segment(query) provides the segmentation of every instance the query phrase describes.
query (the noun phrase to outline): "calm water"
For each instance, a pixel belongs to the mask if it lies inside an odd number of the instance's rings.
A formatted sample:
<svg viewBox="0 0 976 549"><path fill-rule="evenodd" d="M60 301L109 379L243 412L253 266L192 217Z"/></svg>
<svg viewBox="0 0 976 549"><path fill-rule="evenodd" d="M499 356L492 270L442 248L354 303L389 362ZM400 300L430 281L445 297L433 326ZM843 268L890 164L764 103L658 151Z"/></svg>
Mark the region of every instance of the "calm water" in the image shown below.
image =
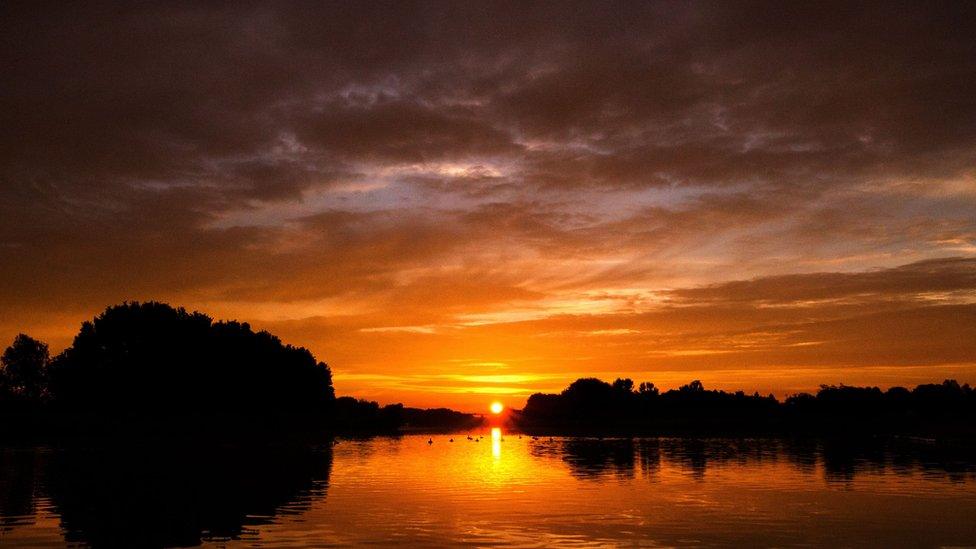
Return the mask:
<svg viewBox="0 0 976 549"><path fill-rule="evenodd" d="M811 441L696 439L538 439L486 432L481 442L468 441L464 435L436 435L430 445L424 435L311 445L259 445L213 448L134 446L0 450L0 546L58 546L66 544L105 546L272 546L360 544L561 546L829 545L834 546L976 546L976 461L923 443L863 443L856 445Z"/></svg>

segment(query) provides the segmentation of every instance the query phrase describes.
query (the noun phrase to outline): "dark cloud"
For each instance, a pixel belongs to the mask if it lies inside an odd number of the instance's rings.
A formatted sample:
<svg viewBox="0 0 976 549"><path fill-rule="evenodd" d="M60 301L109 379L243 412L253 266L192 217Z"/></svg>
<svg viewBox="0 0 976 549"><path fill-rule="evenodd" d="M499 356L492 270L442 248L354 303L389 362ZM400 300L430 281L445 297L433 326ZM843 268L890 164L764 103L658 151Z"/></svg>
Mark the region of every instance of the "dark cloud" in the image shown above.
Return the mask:
<svg viewBox="0 0 976 549"><path fill-rule="evenodd" d="M812 273L759 278L754 280L726 282L703 287L674 290L670 293L679 303L701 304L740 302L761 305L801 304L806 301L847 300L855 301L947 299L958 293L968 298L976 291L976 258L942 258L914 263L895 268L853 273Z"/></svg>
<svg viewBox="0 0 976 549"><path fill-rule="evenodd" d="M786 7L773 3L654 5L491 5L379 4L366 8L296 3L285 6L7 6L4 19L6 84L2 97L6 131L2 149L5 163L73 178L86 174L100 178L193 178L206 160L259 156L272 147L281 133L294 130L312 146L352 157L437 158L459 153L489 156L514 148L507 138L585 143L609 155L583 155L609 181L634 179L626 172L670 173L678 177L729 180L837 169L957 170L965 167L976 138L976 104L965 85L975 77L969 7L949 4L878 4Z"/></svg>

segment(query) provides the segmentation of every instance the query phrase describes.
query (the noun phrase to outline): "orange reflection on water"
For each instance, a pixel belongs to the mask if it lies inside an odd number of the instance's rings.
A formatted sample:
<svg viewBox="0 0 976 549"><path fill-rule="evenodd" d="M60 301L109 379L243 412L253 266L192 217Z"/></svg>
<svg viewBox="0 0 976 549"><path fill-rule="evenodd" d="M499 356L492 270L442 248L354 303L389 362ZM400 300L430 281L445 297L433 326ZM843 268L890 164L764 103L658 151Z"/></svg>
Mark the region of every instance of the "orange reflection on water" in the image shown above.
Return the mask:
<svg viewBox="0 0 976 549"><path fill-rule="evenodd" d="M206 468L203 476L188 462L183 465L190 477L214 485L212 497L179 511L192 536L201 536L215 547L258 544L279 546L392 545L445 546L476 545L604 547L617 545L678 546L692 539L700 546L783 546L801 543L817 546L973 545L972 518L976 512L976 466L971 459L928 444L847 444L820 440L657 438L579 438L518 436L498 427L467 433L342 440L310 454L296 453L296 467L282 478L282 467L249 468L246 475L267 491L250 491L244 508L232 488L242 480L233 468ZM64 491L51 492L58 506L42 498L17 513L0 489L0 545L64 546L63 533L44 518L64 510L74 540L118 527L117 513L136 521L145 519L138 502L154 501L160 494L145 488L160 472L151 467L129 470L123 478L112 468L97 468L90 459L86 466L102 473L97 483L61 482L62 489L74 490L66 501ZM199 527L211 517L239 516L239 537L229 541ZM88 498L100 486L130 486L112 496L128 498L123 508L106 498ZM161 536L173 521L149 522L134 535ZM66 453L45 478L57 479L51 471L71 472L77 467ZM192 486L174 486L174 495L197 494ZM28 481L25 488L32 492L38 484Z"/></svg>

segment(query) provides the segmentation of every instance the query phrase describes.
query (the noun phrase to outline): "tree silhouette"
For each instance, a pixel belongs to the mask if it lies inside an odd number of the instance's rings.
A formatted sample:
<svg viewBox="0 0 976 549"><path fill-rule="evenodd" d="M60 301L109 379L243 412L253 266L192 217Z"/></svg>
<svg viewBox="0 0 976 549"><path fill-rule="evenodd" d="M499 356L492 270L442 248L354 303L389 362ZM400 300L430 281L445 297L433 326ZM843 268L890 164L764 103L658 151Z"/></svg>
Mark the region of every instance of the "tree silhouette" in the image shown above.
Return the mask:
<svg viewBox="0 0 976 549"><path fill-rule="evenodd" d="M69 348L50 360L47 345L21 333L0 359L0 435L51 431L75 433L74 427L169 423L181 430L183 426L220 427L235 425L247 432L256 427L319 426L359 432L395 431L404 425L419 429L463 428L476 424L479 418L445 409L422 410L346 397L336 400L329 367L304 348L283 344L278 337L236 321L214 322L209 316L156 302L131 302L111 307L82 326ZM794 394L781 403L774 397L706 389L700 379L663 393L652 382L617 378L611 384L596 378L579 378L558 394L531 394L524 409L510 414L515 425L529 431L580 431L593 434L690 431L715 433L768 432L915 432L941 436L976 435L976 391L951 379L910 389L822 385L817 394Z"/></svg>
<svg viewBox="0 0 976 549"><path fill-rule="evenodd" d="M699 379L663 394L651 382L641 382L636 389L630 379L617 379L611 384L595 378L583 378L575 381L559 394L532 394L522 411L514 415L515 424L530 432L562 432L574 434L601 434L639 432L667 433L678 432L740 433L749 431L791 433L803 432L830 433L853 431L880 433L891 432L921 432L951 437L975 435L973 423L976 418L976 391L953 380L918 386L913 390L895 386L884 392L876 387L862 387L823 385L815 396L805 393L791 396L781 403L774 396L708 390Z"/></svg>
<svg viewBox="0 0 976 549"><path fill-rule="evenodd" d="M692 382L679 388L679 391L684 393L693 394L703 393L705 390L703 385L700 380L693 380Z"/></svg>
<svg viewBox="0 0 976 549"><path fill-rule="evenodd" d="M617 378L614 382L612 386L613 390L618 392L629 393L633 391L634 385L633 381L630 379L625 379Z"/></svg>
<svg viewBox="0 0 976 549"><path fill-rule="evenodd" d="M35 402L41 400L45 393L47 370L49 359L49 353L47 345L24 334L19 334L0 357L0 390L10 396L29 402Z"/></svg>
<svg viewBox="0 0 976 549"><path fill-rule="evenodd" d="M106 414L116 417L153 415L168 416L203 414L251 419L286 414L325 418L335 399L330 370L324 363L316 361L307 349L286 345L270 333L253 331L246 322L214 322L206 315L155 302L131 302L109 308L90 322L85 322L70 347L51 362L51 392L55 406L61 411Z"/></svg>
<svg viewBox="0 0 976 549"><path fill-rule="evenodd" d="M638 388L638 392L642 395L651 396L656 396L659 394L659 390L653 383L649 382L641 382Z"/></svg>
<svg viewBox="0 0 976 549"><path fill-rule="evenodd" d="M118 435L119 429L162 428L164 433L215 433L247 436L256 428L288 429L309 427L361 433L391 432L408 422L416 428L439 429L475 425L481 418L444 409L422 410L392 404L381 407L377 403L348 397L336 399L329 366L316 360L307 349L286 344L266 331L255 332L248 323L233 321L214 322L209 316L157 302L129 302L110 307L82 326L69 347L51 360L46 345L21 333L3 355L0 371L0 436L73 435L109 430Z"/></svg>

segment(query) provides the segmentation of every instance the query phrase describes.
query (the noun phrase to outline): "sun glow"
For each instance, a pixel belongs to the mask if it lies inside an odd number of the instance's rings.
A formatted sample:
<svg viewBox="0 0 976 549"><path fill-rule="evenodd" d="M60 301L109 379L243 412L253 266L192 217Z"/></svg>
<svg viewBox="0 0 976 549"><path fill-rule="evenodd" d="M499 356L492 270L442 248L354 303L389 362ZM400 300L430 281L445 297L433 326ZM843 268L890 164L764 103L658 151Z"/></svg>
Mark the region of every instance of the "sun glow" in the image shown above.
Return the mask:
<svg viewBox="0 0 976 549"><path fill-rule="evenodd" d="M504 407L502 403L501 403L497 401L491 403L490 407L490 411L494 414L499 414L503 411Z"/></svg>

